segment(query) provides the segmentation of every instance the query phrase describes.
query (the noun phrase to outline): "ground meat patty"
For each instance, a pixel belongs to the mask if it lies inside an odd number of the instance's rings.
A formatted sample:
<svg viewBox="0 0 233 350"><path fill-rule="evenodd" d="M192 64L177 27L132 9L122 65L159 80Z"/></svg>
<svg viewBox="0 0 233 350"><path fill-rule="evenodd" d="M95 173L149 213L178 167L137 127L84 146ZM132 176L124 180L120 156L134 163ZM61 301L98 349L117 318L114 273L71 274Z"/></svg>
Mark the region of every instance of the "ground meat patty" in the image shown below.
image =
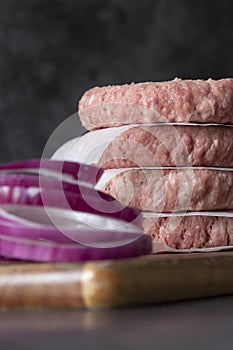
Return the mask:
<svg viewBox="0 0 233 350"><path fill-rule="evenodd" d="M170 247L178 249L204 248L233 245L233 217L209 216L187 216L181 217L169 217L149 218L147 217L143 219L143 226L144 232L152 236L154 242L166 244Z"/></svg>
<svg viewBox="0 0 233 350"><path fill-rule="evenodd" d="M97 165L105 169L118 168L143 167L164 166L201 166L224 167L233 167L233 127L213 126L184 126L166 125L162 124L157 126L137 126L129 129L123 132L112 141L102 155ZM106 129L106 138L108 138L108 130L112 129ZM101 132L97 130L93 135L94 138L95 133Z"/></svg>
<svg viewBox="0 0 233 350"><path fill-rule="evenodd" d="M99 128L116 126L135 123L138 124L144 123L169 122L228 123L233 124L233 79L229 78L228 79L214 80L210 79L206 81L202 80L186 80L176 79L172 81L164 82L151 82L117 86L96 87L84 93L79 103L79 116L84 127L90 130Z"/></svg>
<svg viewBox="0 0 233 350"><path fill-rule="evenodd" d="M111 195L125 205L129 205L143 211L166 212L179 211L183 210L194 211L201 211L233 209L233 171L214 170L203 168L186 168L178 169L140 169L124 170L105 182L102 177L102 185L100 185L102 191ZM104 178L107 176L111 170L105 170Z"/></svg>

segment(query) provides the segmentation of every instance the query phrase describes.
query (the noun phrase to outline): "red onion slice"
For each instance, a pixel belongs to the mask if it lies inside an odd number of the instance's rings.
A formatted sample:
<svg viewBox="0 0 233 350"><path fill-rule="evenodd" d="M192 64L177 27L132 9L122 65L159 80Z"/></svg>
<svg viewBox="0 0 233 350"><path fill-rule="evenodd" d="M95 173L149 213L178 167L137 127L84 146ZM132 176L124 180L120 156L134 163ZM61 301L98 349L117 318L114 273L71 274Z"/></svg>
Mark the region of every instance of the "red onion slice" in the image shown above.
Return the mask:
<svg viewBox="0 0 233 350"><path fill-rule="evenodd" d="M7 258L14 259L20 259L34 261L45 261L49 262L66 261L80 261L91 260L128 258L150 253L152 248L151 237L137 232L131 232L104 230L89 230L82 227L82 229L73 227L69 228L66 233L76 234L76 238L80 238L85 240L86 244L82 244L73 241L64 235L54 227L36 222L32 222L11 213L11 211L20 213L23 209L27 211L28 216L38 214L32 210L41 211L45 210L39 207L13 206L1 208L0 215L0 255ZM62 215L62 211L60 211L59 215Z"/></svg>
<svg viewBox="0 0 233 350"><path fill-rule="evenodd" d="M80 261L93 260L116 259L135 257L151 253L151 240L149 236L143 235L128 244L104 248L83 246L77 244L61 244L53 242L48 242L33 240L11 237L0 234L0 238L1 254L2 256L14 259L20 259L33 261L50 262L63 262Z"/></svg>
<svg viewBox="0 0 233 350"><path fill-rule="evenodd" d="M13 259L1 256L0 257L0 265L12 263L18 263L16 264L21 263L22 263L25 261L17 259Z"/></svg>
<svg viewBox="0 0 233 350"><path fill-rule="evenodd" d="M94 189L96 182L103 173L97 168L75 163L46 160L32 160L8 164L0 166L0 201L1 205L0 212L0 256L11 259L17 259L35 261L75 261L124 258L129 257L134 257L151 252L151 237L143 234L138 228L140 220L140 212L136 209L125 207L113 198ZM31 172L38 176L27 175ZM71 178L63 177L67 174Z"/></svg>
<svg viewBox="0 0 233 350"><path fill-rule="evenodd" d="M10 163L0 165L0 172L7 173L17 173L21 172L28 173L35 173L49 176L62 177L68 180L69 177L81 183L86 185L90 185L94 186L98 181L103 174L103 170L99 168L93 166L81 164L76 162L66 161L60 161L45 159L30 159L32 160L27 160Z"/></svg>
<svg viewBox="0 0 233 350"><path fill-rule="evenodd" d="M84 224L79 218L83 213L77 213L76 220L70 217L66 211L59 209L49 209L50 213L49 214L57 217L60 221L59 229L51 223L50 218L46 210L42 207L18 205L3 206L0 210L0 233L13 237L22 237L30 239L51 240L58 243L72 243L76 242L80 244L87 244L92 246L101 245L104 247L129 243L133 240L138 238L142 234L135 225L127 225L123 223L121 230L115 228L116 220L110 219L102 218L102 229L96 229ZM88 220L94 220L99 219L94 216Z"/></svg>
<svg viewBox="0 0 233 350"><path fill-rule="evenodd" d="M58 180L53 178L47 177L40 177L36 175L26 174L3 174L3 176L0 172L0 186L19 187L29 188L31 187L35 188L36 187L40 188L41 187L48 189L56 189L58 190L63 189L66 191L75 192L77 191L79 187L78 183L71 183L66 181Z"/></svg>
<svg viewBox="0 0 233 350"><path fill-rule="evenodd" d="M40 178L36 176L25 175L19 174L21 175L0 175L0 203L5 204L19 204L36 205L48 207L55 207L90 213L102 216L111 217L128 222L131 222L135 220L140 221L140 212L133 208L125 207L108 195L87 187L53 179L47 178Z"/></svg>

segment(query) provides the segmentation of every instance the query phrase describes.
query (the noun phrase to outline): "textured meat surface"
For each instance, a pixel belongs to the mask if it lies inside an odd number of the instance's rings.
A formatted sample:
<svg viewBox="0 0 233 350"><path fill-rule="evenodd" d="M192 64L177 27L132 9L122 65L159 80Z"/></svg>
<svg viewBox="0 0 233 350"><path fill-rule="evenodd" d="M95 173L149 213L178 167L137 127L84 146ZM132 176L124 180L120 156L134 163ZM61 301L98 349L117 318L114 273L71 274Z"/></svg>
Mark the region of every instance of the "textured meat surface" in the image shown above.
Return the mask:
<svg viewBox="0 0 233 350"><path fill-rule="evenodd" d="M205 248L222 246L233 245L233 217L203 216L185 216L183 217L170 217L148 218L144 218L143 223L143 228L144 232L152 236L154 242L165 244L173 248L179 249L200 248Z"/></svg>
<svg viewBox="0 0 233 350"><path fill-rule="evenodd" d="M224 167L233 167L233 127L213 126L207 126L203 127L197 126L184 126L166 125L162 124L158 126L137 126L129 129L123 132L112 141L102 155L97 165L105 169L118 168L142 167L165 166L201 166Z"/></svg>
<svg viewBox="0 0 233 350"><path fill-rule="evenodd" d="M125 205L128 205L144 211L167 212L186 210L191 211L218 210L233 209L233 171L227 171L193 168L184 168L180 169L138 169L126 170L114 176L102 187L102 191L111 195Z"/></svg>
<svg viewBox="0 0 233 350"><path fill-rule="evenodd" d="M133 83L129 85L96 87L85 92L79 103L79 116L84 127L90 130L99 128L116 126L135 123L138 124L144 123L169 122L229 123L233 124L233 79L229 78L218 80L188 80L174 79L173 81L161 82Z"/></svg>

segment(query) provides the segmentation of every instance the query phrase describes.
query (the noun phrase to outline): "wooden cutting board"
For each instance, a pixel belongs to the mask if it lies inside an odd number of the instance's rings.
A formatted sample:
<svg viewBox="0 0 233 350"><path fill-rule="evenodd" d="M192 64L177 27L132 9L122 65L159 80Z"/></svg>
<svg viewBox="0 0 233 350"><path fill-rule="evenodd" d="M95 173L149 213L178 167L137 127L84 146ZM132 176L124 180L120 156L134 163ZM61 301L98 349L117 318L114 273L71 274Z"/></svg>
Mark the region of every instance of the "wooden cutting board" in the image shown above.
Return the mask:
<svg viewBox="0 0 233 350"><path fill-rule="evenodd" d="M168 254L152 255L138 258L115 261L87 262L82 264L68 263L56 263L52 264L42 263L9 263L0 265L0 308L19 307L85 307L92 308L115 307L149 304L222 295L233 294L233 252L178 254Z"/></svg>

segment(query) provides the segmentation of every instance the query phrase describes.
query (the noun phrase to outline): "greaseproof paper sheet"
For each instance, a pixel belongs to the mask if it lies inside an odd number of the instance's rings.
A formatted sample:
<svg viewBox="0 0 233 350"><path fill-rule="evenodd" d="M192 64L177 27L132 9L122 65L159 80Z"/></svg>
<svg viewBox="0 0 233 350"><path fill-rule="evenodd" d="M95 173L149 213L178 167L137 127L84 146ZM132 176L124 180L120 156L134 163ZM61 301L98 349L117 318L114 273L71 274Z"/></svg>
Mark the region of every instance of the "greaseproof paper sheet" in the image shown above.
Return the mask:
<svg viewBox="0 0 233 350"><path fill-rule="evenodd" d="M204 128L210 126L216 126L220 127L222 126L233 127L233 125L213 124L207 124L185 123L156 123L154 124L134 124L126 125L118 127L107 128L88 132L80 137L75 138L67 142L63 145L53 154L52 159L57 160L65 160L74 161L86 164L97 164L99 161L102 155L112 141L118 136L122 133L132 128L137 127L164 126L192 126L199 126Z"/></svg>
<svg viewBox="0 0 233 350"><path fill-rule="evenodd" d="M97 164L102 155L114 138L115 138L123 132L128 130L131 128L138 126L142 127L168 125L174 125L181 126L179 125L204 127L213 126L224 126L233 127L232 125L185 123L158 123L154 124L134 124L117 127L103 129L89 132L80 137L68 141L57 150L51 158L55 160L67 160L90 164ZM186 216L233 217L233 211L208 211L204 212L166 213L162 213L142 212L142 217L149 218L167 217L180 216L178 217ZM170 252L182 253L195 252L204 252L228 250L233 249L233 246L225 246L209 248L176 249L175 249L160 243L153 243L153 253ZM140 168L123 168L119 169L113 169L105 170L95 189L100 189L111 179L118 174L127 171ZM189 167L193 170L198 169L208 169L216 171L232 171L232 168L197 167ZM187 167L148 167L142 169L156 169L161 170L166 169L187 169Z"/></svg>

